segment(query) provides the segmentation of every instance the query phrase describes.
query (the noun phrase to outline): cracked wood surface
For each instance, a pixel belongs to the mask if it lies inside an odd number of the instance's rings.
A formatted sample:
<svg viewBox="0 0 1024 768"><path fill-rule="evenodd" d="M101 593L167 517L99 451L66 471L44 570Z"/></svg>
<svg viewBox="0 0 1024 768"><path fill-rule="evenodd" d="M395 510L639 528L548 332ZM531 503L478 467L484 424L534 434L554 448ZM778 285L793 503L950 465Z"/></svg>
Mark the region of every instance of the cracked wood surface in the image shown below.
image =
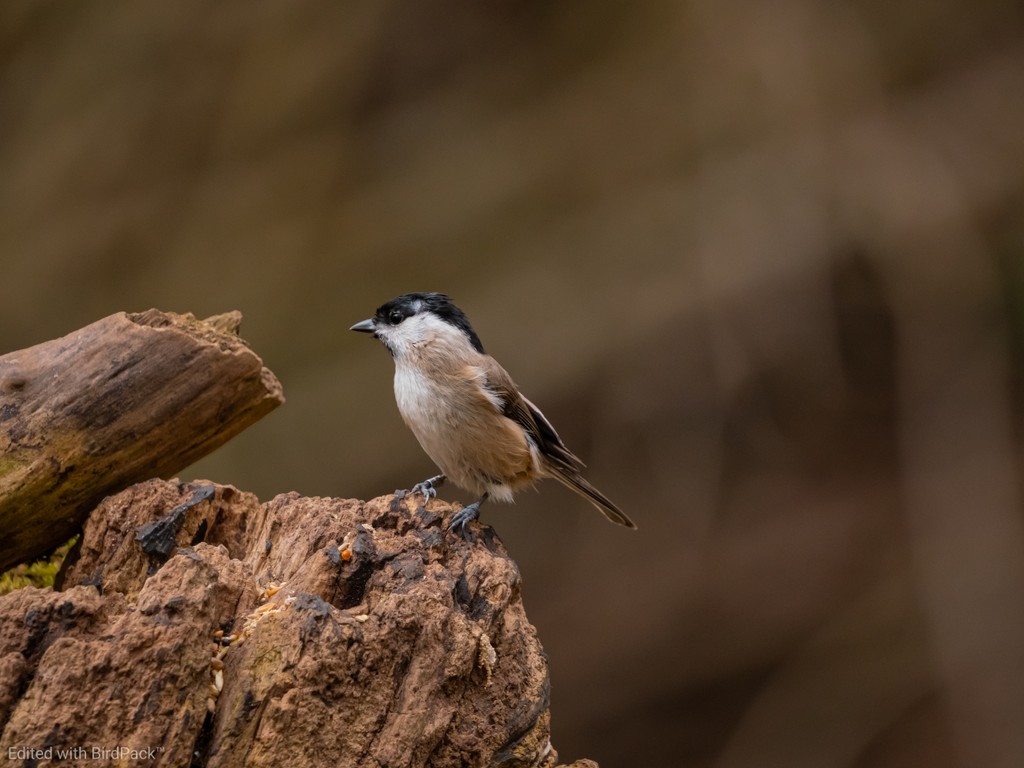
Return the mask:
<svg viewBox="0 0 1024 768"><path fill-rule="evenodd" d="M190 315L151 311L111 315L63 337L0 356L0 571L43 554L69 539L101 498L150 477L170 477L215 449L285 401L279 381L236 334L241 317L236 311L200 321Z"/></svg>
<svg viewBox="0 0 1024 768"><path fill-rule="evenodd" d="M424 510L421 497L383 497L366 502L285 494L264 503L229 486L150 480L107 499L88 517L79 549L69 556L56 590L25 588L0 598L0 748L110 744L157 751L157 766L372 766L553 768L558 758L550 743L548 663L522 603L519 571L490 527L473 524L471 541L445 533L444 522L458 509L435 499ZM139 535L158 530L168 538Z"/></svg>

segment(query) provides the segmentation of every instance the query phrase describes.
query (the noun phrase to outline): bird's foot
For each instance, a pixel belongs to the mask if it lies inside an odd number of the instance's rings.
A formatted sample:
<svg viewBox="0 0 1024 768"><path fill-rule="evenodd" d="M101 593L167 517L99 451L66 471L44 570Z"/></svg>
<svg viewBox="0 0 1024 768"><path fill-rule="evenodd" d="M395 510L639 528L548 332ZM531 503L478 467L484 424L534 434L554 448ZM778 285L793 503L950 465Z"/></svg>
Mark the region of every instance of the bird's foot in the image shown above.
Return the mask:
<svg viewBox="0 0 1024 768"><path fill-rule="evenodd" d="M468 534L467 527L469 523L479 518L481 504L487 499L488 494L484 494L484 496L471 504L464 507L455 514L448 526L448 530L456 533L464 539L468 539Z"/></svg>
<svg viewBox="0 0 1024 768"><path fill-rule="evenodd" d="M421 493L424 496L424 505L437 496L437 489L445 482L446 478L444 474L440 474L416 484L410 491L411 494Z"/></svg>

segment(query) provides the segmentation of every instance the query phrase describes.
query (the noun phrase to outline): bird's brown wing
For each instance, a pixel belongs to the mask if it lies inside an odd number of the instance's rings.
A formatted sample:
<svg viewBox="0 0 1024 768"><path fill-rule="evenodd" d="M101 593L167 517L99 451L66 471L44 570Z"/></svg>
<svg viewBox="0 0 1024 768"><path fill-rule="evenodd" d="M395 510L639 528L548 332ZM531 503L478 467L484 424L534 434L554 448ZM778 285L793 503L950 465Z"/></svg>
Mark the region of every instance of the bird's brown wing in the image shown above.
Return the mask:
<svg viewBox="0 0 1024 768"><path fill-rule="evenodd" d="M635 530L637 526L621 509L583 478L581 474L585 464L567 448L551 424L539 409L520 393L508 373L494 359L488 358L481 367L482 382L490 396L491 401L502 414L522 427L544 457L545 468L551 476L572 490L586 498L612 522Z"/></svg>
<svg viewBox="0 0 1024 768"><path fill-rule="evenodd" d="M566 473L575 474L584 468L584 463L567 448L553 427L540 410L521 394L508 373L492 358L482 368L484 375L484 385L497 401L502 414L523 427L529 437L552 465L552 468Z"/></svg>

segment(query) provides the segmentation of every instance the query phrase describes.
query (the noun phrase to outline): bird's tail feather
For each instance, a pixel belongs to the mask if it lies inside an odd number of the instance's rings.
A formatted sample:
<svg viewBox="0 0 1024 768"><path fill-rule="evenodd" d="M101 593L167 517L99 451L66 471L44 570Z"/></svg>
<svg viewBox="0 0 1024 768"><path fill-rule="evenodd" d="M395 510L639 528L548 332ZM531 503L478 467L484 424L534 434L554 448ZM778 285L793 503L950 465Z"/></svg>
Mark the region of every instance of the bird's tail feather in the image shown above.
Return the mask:
<svg viewBox="0 0 1024 768"><path fill-rule="evenodd" d="M551 475L565 486L587 499L612 522L631 529L637 529L636 524L610 500L579 475L562 473L554 470Z"/></svg>

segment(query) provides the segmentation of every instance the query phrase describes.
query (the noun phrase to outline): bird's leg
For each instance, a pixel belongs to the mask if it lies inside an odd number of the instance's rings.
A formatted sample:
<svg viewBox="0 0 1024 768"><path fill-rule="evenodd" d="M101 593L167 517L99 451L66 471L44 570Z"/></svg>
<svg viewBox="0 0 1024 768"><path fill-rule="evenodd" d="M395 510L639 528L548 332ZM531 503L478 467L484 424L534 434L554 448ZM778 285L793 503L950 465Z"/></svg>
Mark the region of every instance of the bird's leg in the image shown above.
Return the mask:
<svg viewBox="0 0 1024 768"><path fill-rule="evenodd" d="M416 484L411 490L411 494L420 493L424 496L424 503L428 503L433 498L437 496L437 490L446 480L446 476L442 473Z"/></svg>
<svg viewBox="0 0 1024 768"><path fill-rule="evenodd" d="M467 506L466 506L454 515L448 527L448 531L454 531L464 538L468 537L467 536L466 526L474 520L478 519L480 511L481 504L488 499L489 493L485 492L478 500Z"/></svg>

